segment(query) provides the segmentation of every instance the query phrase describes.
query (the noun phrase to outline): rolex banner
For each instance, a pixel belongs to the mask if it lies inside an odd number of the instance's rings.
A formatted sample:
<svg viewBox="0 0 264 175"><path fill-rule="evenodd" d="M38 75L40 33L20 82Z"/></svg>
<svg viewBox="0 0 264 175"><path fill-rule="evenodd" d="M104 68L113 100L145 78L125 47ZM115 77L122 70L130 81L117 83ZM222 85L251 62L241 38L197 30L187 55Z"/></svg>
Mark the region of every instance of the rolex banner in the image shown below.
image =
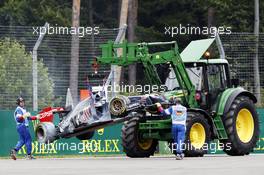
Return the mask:
<svg viewBox="0 0 264 175"><path fill-rule="evenodd" d="M40 144L35 140L34 129L37 124L36 120L30 123L30 128L32 139L32 151L34 155L39 156L51 156L74 155L90 155L94 156L99 155L114 155L123 154L123 149L121 143L121 130L122 124L115 125L98 130L96 130L94 135L92 139L80 141L80 140L76 138L64 139L59 139L52 143L48 144ZM19 138L16 130L16 126L13 115L13 111L0 111L0 126L1 130L0 139L0 157L8 156L11 149L16 145ZM264 124L262 123L264 114L264 109L258 109L259 117L261 122L260 131L260 138L255 149L254 148L254 153L264 153ZM216 154L223 153L221 150L221 144L218 140L211 142L208 146L208 152L212 154ZM170 154L170 149L167 144L167 142L159 142L159 153L164 154ZM17 153L22 156L26 153L26 148L24 147Z"/></svg>
<svg viewBox="0 0 264 175"><path fill-rule="evenodd" d="M32 139L32 153L37 156L41 156L50 155L48 156L57 155L108 155L121 154L123 153L121 143L120 137L121 133L120 134L122 124L116 125L95 131L93 138L89 140L85 140L81 141L78 138L62 139L57 140L52 143L48 144L42 144L37 142L35 138L34 128L36 127L37 123L35 120L30 123L30 128ZM0 156L8 156L10 151L17 143L19 138L18 134L16 130L16 126L13 115L13 111L0 111L0 125L1 131L0 140ZM25 145L18 153L18 155L25 155L26 151Z"/></svg>

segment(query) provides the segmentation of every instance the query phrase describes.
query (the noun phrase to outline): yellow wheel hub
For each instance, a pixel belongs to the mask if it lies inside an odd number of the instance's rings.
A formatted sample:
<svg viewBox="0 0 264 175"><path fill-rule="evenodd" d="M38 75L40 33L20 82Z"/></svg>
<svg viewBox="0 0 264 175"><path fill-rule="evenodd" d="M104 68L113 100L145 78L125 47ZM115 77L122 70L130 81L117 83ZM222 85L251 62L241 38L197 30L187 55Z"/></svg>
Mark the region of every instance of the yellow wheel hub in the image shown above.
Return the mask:
<svg viewBox="0 0 264 175"><path fill-rule="evenodd" d="M203 148L202 147L204 144L206 139L206 135L205 130L202 124L200 123L194 123L191 128L190 131L190 139L191 145L197 149Z"/></svg>
<svg viewBox="0 0 264 175"><path fill-rule="evenodd" d="M243 143L247 143L252 139L254 131L254 121L253 117L251 113L248 109L242 108L238 113L236 121L236 128L237 134L239 138Z"/></svg>
<svg viewBox="0 0 264 175"><path fill-rule="evenodd" d="M153 142L153 139L141 139L143 140L139 140L138 145L139 145L141 149L146 150L148 150L151 146Z"/></svg>

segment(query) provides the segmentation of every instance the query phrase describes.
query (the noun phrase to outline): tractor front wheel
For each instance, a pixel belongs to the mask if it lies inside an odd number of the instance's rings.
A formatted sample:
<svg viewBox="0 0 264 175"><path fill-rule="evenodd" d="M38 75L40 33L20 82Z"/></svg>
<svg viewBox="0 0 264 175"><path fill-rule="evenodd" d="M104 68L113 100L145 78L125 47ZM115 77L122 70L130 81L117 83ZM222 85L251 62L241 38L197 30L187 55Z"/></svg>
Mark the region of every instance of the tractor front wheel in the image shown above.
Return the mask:
<svg viewBox="0 0 264 175"><path fill-rule="evenodd" d="M124 124L122 128L122 143L123 149L127 156L132 158L149 157L155 153L158 142L158 141L154 139L143 139L142 136L139 131L139 118L133 118L128 121L124 122Z"/></svg>
<svg viewBox="0 0 264 175"><path fill-rule="evenodd" d="M207 150L209 143L211 135L210 128L210 124L209 126L208 122L204 116L199 113L189 112L188 111L188 115L186 123L186 131L185 148L184 153L186 157L193 157L202 156L207 153L208 150Z"/></svg>
<svg viewBox="0 0 264 175"><path fill-rule="evenodd" d="M185 142L182 146L182 148L184 151L185 157L201 157L205 154L207 153L211 136L210 127L207 120L206 119L202 114L193 112L188 112L188 116L186 121L186 125ZM173 153L176 155L176 145L171 143L173 142L171 141L170 140L169 145L169 146Z"/></svg>

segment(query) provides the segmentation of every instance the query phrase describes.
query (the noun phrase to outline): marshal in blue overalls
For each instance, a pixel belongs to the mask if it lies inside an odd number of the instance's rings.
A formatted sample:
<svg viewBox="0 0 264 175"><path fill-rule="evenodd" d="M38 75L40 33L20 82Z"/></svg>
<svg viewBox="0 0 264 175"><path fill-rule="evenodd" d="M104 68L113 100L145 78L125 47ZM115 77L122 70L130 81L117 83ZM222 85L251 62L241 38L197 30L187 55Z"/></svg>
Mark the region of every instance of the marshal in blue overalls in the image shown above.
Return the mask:
<svg viewBox="0 0 264 175"><path fill-rule="evenodd" d="M24 99L21 97L20 96L17 100L17 103L18 105L14 113L14 118L16 122L16 128L19 135L19 140L17 144L14 149L11 150L11 158L15 160L16 160L16 152L18 152L24 145L26 146L27 154L27 158L30 159L35 158L31 155L32 149L32 141L29 129L29 121L31 120L35 120L39 118L38 116L31 116L30 113L28 113L24 107L25 103Z"/></svg>
<svg viewBox="0 0 264 175"><path fill-rule="evenodd" d="M181 103L180 99L175 99L175 105L169 107L169 108L164 110L161 105L160 103L157 103L158 110L163 116L167 116L170 115L172 119L172 133L174 144L176 147L176 159L182 159L183 157L183 152L182 147L185 143L184 144L185 139L186 125L187 112L187 108L181 105L180 103Z"/></svg>

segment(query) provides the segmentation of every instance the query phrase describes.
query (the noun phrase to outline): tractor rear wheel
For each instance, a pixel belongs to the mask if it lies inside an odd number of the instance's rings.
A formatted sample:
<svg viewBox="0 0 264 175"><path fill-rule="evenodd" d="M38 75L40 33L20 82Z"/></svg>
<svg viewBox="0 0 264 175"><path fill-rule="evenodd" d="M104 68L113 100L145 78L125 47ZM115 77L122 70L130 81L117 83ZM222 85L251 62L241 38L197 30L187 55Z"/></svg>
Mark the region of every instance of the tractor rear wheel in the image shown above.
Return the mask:
<svg viewBox="0 0 264 175"><path fill-rule="evenodd" d="M223 116L223 122L227 133L228 139L224 141L222 141L224 144L224 152L225 152L229 155L235 156L242 155L246 155L250 153L252 151L256 144L259 138L259 120L257 112L253 103L247 96L238 96L233 102L228 112L224 115Z"/></svg>
<svg viewBox="0 0 264 175"><path fill-rule="evenodd" d="M200 113L188 112L188 115L186 123L186 129L185 148L184 153L186 157L195 157L202 156L207 153L210 139L211 137L210 126L207 121L205 117L201 114Z"/></svg>
<svg viewBox="0 0 264 175"><path fill-rule="evenodd" d="M149 157L155 153L158 142L158 141L154 139L143 139L142 136L139 131L139 118L133 118L128 121L124 122L124 124L122 128L122 143L123 149L127 156L132 158Z"/></svg>

